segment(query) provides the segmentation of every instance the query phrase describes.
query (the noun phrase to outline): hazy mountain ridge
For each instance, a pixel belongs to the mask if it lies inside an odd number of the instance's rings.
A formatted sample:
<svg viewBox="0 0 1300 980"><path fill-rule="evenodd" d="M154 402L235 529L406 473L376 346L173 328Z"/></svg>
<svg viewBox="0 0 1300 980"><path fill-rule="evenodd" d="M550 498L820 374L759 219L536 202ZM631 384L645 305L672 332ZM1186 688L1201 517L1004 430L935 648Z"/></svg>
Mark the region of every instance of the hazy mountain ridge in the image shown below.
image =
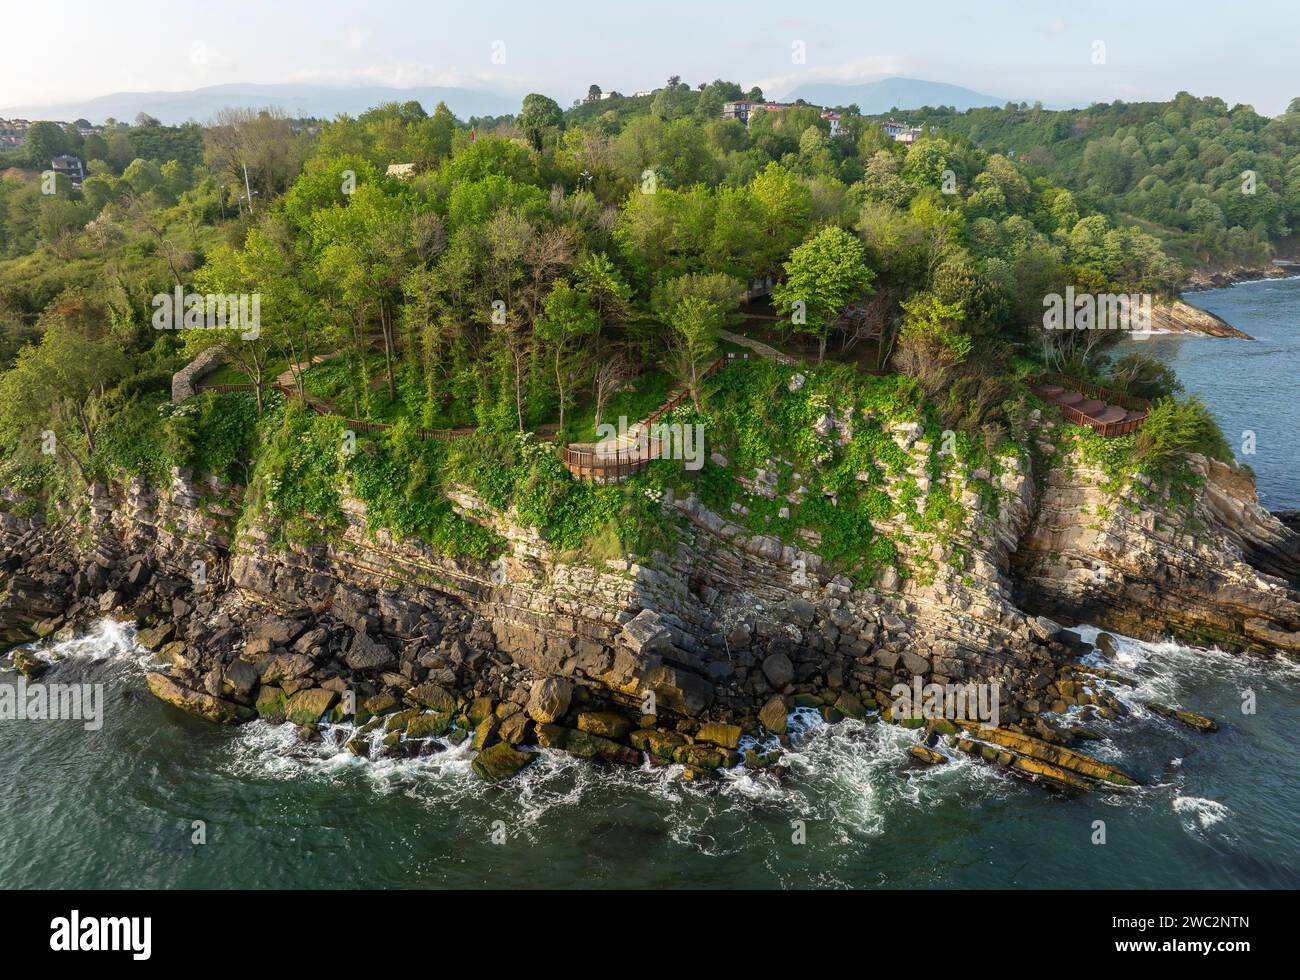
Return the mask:
<svg viewBox="0 0 1300 980"><path fill-rule="evenodd" d="M949 83L897 77L892 77L871 82L848 84L816 82L799 85L784 97L791 101L802 99L810 103L832 106L843 106L857 104L864 114L886 113L893 109L908 110L927 106L954 106L959 112L970 108L1005 105L1008 98L986 95L965 87Z"/></svg>
<svg viewBox="0 0 1300 980"><path fill-rule="evenodd" d="M418 100L429 113L442 100L462 120L471 116L504 114L518 111L519 96L466 88L433 86L400 89L380 86L341 88L318 85L234 83L176 92L121 92L80 101L44 106L19 106L0 108L0 117L13 118L74 120L81 117L100 124L109 117L129 121L142 111L171 126L191 120L208 121L220 109L232 106L279 107L293 117L331 118L341 113L355 115L384 102Z"/></svg>

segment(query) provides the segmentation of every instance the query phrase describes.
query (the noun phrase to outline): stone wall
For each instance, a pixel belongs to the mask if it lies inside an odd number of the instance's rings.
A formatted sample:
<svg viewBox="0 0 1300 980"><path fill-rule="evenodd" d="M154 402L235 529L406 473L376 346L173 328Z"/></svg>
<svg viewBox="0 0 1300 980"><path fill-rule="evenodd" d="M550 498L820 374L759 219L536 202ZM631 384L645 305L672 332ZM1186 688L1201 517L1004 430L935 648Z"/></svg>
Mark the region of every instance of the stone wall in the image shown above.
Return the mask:
<svg viewBox="0 0 1300 980"><path fill-rule="evenodd" d="M203 351L192 361L172 376L172 404L180 404L195 395L195 387L204 376L217 368L223 362L225 355L221 347L210 347Z"/></svg>

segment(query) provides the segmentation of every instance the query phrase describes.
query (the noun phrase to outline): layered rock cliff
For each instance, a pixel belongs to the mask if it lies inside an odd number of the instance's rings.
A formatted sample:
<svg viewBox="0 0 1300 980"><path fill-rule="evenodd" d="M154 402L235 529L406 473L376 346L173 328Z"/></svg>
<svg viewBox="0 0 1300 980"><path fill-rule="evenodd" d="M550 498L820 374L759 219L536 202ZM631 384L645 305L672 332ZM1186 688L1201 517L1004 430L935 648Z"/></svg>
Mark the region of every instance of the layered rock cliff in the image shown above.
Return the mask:
<svg viewBox="0 0 1300 980"><path fill-rule="evenodd" d="M362 503L345 498L346 530L316 544L278 545L278 529L251 518L238 527L242 489L176 472L172 486L95 488L88 535L60 535L8 516L0 524L0 622L7 642L68 634L87 618L109 612L131 615L160 661L149 687L163 699L214 720L289 719L314 738L321 718L352 719L357 727L348 748L358 753L436 751L435 735L458 732L483 750L482 774L494 779L529 761L519 746L537 742L603 761L675 760L694 773L737 761L741 732L782 737L789 709L817 708L826 718L891 716L897 684L978 685L1001 692L997 736L925 720L931 746L939 735L1025 775L1068 786L1128 778L1065 748L1078 734L1065 709L1080 705L1084 723L1123 711L1102 680L1107 672L1078 662L1091 648L1041 612L1069 622L1086 620L1143 638L1174 633L1223 645L1300 652L1300 537L1259 507L1249 480L1222 464L1194 461L1200 482L1190 501L1174 502L1133 484L1118 487L1073 451L1032 467L1029 458L1002 458L998 476L949 467L938 479L966 515L954 526L924 529L898 512L878 525L901 543L898 568L884 566L866 585L830 571L814 552L753 531L689 497L660 501L677 522L676 537L639 561L576 562L464 490L452 497L463 515L492 526L510 546L500 561L456 560L368 527ZM891 430L923 495L932 492L932 453L914 425ZM773 494L775 461L739 480Z"/></svg>

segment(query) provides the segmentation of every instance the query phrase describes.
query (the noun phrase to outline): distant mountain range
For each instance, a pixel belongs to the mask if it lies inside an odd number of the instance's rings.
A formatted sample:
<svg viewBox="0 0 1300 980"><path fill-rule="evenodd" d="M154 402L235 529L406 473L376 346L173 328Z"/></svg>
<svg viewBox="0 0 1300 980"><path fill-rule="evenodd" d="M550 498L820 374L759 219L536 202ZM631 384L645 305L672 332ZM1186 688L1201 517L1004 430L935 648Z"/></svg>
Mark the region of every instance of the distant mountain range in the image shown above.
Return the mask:
<svg viewBox="0 0 1300 980"><path fill-rule="evenodd" d="M856 104L863 114L883 114L895 109L908 110L924 107L953 106L959 111L980 107L1004 105L1009 99L981 94L965 87L946 83L896 77L858 84L812 83L801 85L783 97L787 101L804 100L810 103L827 106L845 106Z"/></svg>
<svg viewBox="0 0 1300 980"><path fill-rule="evenodd" d="M462 120L471 116L498 115L517 112L523 95L455 87L396 88L375 86L348 88L292 83L270 84L236 83L175 92L121 92L77 102L43 106L17 106L0 108L0 118L54 119L72 121L81 117L98 124L110 117L131 122L141 111L171 126L191 120L207 122L223 107L278 107L293 117L331 118L343 112L353 116L383 103L418 100L428 113L442 100ZM808 83L797 87L783 98L830 106L857 104L865 115L930 106L953 106L959 111L977 107L1005 105L1007 98L985 95L959 85L906 78L890 78L859 84Z"/></svg>
<svg viewBox="0 0 1300 980"><path fill-rule="evenodd" d="M354 115L386 102L416 100L430 113L441 100L460 118L517 112L522 97L457 87L426 87L403 89L380 87L340 88L316 85L235 83L176 92L123 92L60 105L0 107L0 117L72 121L81 117L98 124L110 117L131 122L141 111L173 126L191 120L207 122L221 109L229 107L279 107L292 117L331 118L343 112Z"/></svg>

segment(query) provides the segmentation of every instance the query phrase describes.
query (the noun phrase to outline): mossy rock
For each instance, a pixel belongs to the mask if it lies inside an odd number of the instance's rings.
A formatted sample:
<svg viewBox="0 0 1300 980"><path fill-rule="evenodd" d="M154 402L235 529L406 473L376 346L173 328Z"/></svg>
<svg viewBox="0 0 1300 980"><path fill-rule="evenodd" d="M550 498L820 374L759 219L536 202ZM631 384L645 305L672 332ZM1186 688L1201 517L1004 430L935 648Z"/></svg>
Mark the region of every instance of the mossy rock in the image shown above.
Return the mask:
<svg viewBox="0 0 1300 980"><path fill-rule="evenodd" d="M609 763L617 763L629 765L640 765L641 757L638 751L612 739L579 730L570 730L565 741L564 750L580 758Z"/></svg>
<svg viewBox="0 0 1300 980"><path fill-rule="evenodd" d="M739 726L715 722L708 722L701 726L695 737L697 741L710 743L728 750L735 750L738 746L742 732Z"/></svg>
<svg viewBox="0 0 1300 980"><path fill-rule="evenodd" d="M389 733L405 731L411 721L421 716L421 709L408 709L388 715L384 725L385 731Z"/></svg>
<svg viewBox="0 0 1300 980"><path fill-rule="evenodd" d="M416 738L439 737L445 734L450 728L451 718L449 714L433 712L419 715L409 721L404 732L408 738Z"/></svg>
<svg viewBox="0 0 1300 980"><path fill-rule="evenodd" d="M277 686L264 686L259 689L255 705L255 709L259 717L268 722L277 724L285 721L285 706L287 699L282 689Z"/></svg>
<svg viewBox="0 0 1300 980"><path fill-rule="evenodd" d="M520 751L504 742L497 742L479 752L472 764L473 771L483 779L490 782L500 782L511 778L537 758L540 753Z"/></svg>
<svg viewBox="0 0 1300 980"><path fill-rule="evenodd" d="M675 762L690 767L697 768L716 769L722 767L725 760L721 752L710 746L698 743L680 746L674 751L673 758Z"/></svg>
<svg viewBox="0 0 1300 980"><path fill-rule="evenodd" d="M579 731L602 737L621 741L626 739L632 728L632 724L627 718L612 712L580 712L577 718L577 727Z"/></svg>
<svg viewBox="0 0 1300 980"><path fill-rule="evenodd" d="M317 723L327 712L338 696L336 692L321 688L309 688L297 692L289 698L285 705L285 717L291 724L302 725Z"/></svg>
<svg viewBox="0 0 1300 980"><path fill-rule="evenodd" d="M474 699L467 708L466 713L470 723L474 727L480 725L488 716L492 715L494 708L494 702L492 698L487 696L482 696Z"/></svg>
<svg viewBox="0 0 1300 980"><path fill-rule="evenodd" d="M945 736L955 735L958 731L957 726L947 719L941 718L929 719L926 726L929 732Z"/></svg>
<svg viewBox="0 0 1300 980"><path fill-rule="evenodd" d="M633 747L641 751L648 752L663 759L671 760L676 749L685 743L684 737L674 732L667 732L656 729L641 729L631 733L629 739Z"/></svg>

